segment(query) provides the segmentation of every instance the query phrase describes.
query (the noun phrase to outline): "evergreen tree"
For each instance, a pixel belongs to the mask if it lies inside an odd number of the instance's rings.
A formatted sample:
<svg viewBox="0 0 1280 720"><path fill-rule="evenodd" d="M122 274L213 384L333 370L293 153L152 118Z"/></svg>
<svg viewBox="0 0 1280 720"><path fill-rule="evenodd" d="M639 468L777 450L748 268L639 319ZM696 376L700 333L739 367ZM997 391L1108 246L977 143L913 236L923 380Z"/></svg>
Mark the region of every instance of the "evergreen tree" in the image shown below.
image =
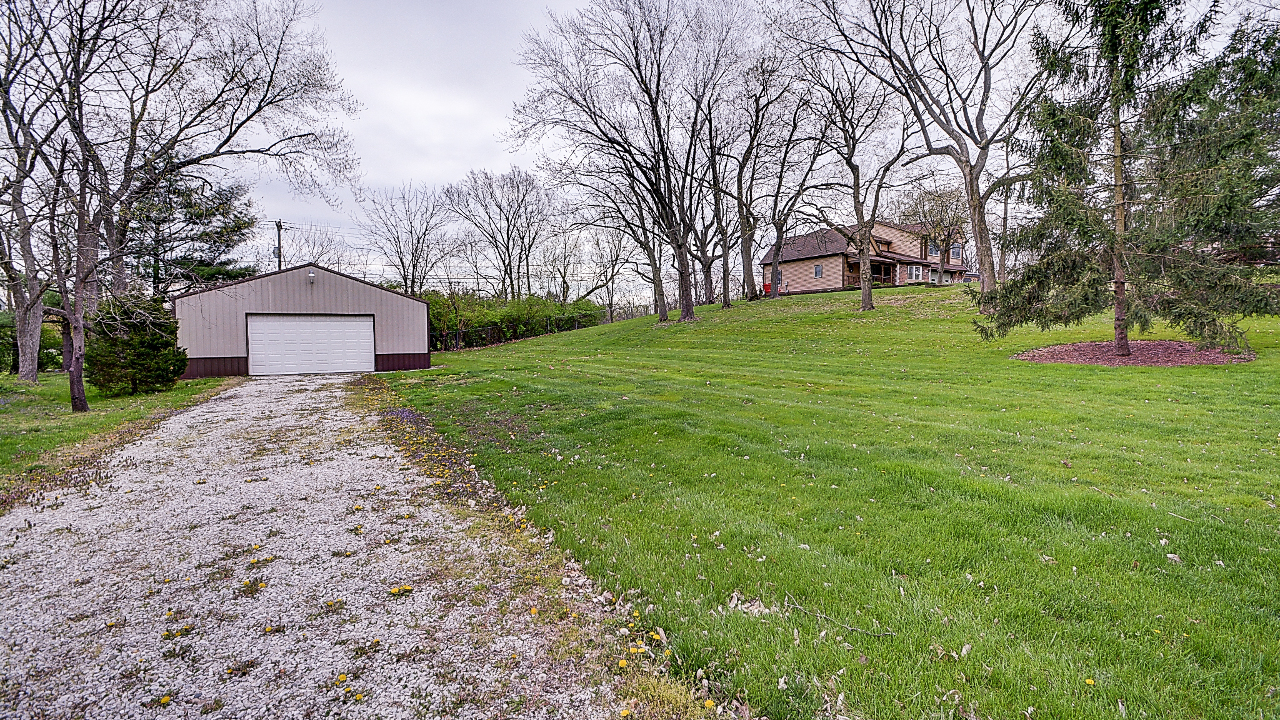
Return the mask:
<svg viewBox="0 0 1280 720"><path fill-rule="evenodd" d="M1252 270L1234 262L1232 252L1275 230L1274 196L1278 186L1274 157L1279 146L1274 101L1279 73L1274 51L1275 27L1267 27L1263 38L1243 27L1219 56L1201 60L1195 51L1211 27L1212 13L1190 24L1183 22L1176 0L1089 0L1063 5L1063 11L1087 41L1067 51L1042 54L1040 60L1060 84L1038 102L1031 120L1036 136L1025 148L1036 161L1028 198L1042 210L1039 219L1025 230L1019 244L1037 249L1040 259L1015 275L997 291L992 316L977 329L988 340L1026 323L1046 328L1076 323L1110 308L1114 313L1115 354L1129 355L1128 330L1146 330L1159 318L1205 344L1238 351L1246 346L1238 321L1248 315L1277 312L1276 294L1252 282ZM1271 55L1244 63L1245 53L1271 46Z"/></svg>
<svg viewBox="0 0 1280 720"><path fill-rule="evenodd" d="M165 296L223 281L240 279L255 274L254 268L240 264L227 256L251 236L257 221L245 185L213 186L199 179L176 177L160 184L129 211L129 243L134 252L135 271L139 277L150 281L152 295Z"/></svg>
<svg viewBox="0 0 1280 720"><path fill-rule="evenodd" d="M141 299L131 298L101 304L92 324L92 333L86 345L85 379L107 396L161 391L173 387L188 365L185 349L177 347L177 322L158 298Z"/></svg>

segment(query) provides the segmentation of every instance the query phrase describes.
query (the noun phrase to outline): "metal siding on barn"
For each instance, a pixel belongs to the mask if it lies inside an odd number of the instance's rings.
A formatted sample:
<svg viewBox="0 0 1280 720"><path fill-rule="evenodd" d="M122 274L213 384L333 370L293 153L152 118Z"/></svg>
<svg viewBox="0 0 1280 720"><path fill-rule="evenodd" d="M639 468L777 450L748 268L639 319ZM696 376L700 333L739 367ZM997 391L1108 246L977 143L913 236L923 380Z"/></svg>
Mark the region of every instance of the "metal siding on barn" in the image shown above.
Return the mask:
<svg viewBox="0 0 1280 720"><path fill-rule="evenodd" d="M428 352L428 307L425 303L316 266L302 266L174 299L174 311L179 323L178 341L192 359L248 357L247 315L262 314L305 315L362 315L374 317L374 344L377 355L416 355ZM314 282L307 276L314 271Z"/></svg>

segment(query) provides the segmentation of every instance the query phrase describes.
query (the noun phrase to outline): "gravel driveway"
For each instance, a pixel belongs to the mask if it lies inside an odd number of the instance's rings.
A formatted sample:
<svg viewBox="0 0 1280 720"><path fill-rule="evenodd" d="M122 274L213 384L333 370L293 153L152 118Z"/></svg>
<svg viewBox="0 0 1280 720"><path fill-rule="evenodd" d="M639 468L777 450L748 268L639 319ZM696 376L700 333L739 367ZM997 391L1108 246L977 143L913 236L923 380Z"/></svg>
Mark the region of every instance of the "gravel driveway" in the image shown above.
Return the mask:
<svg viewBox="0 0 1280 720"><path fill-rule="evenodd" d="M432 481L410 469L369 418L348 401L348 377L309 376L253 380L163 422L149 435L108 455L105 484L17 507L0 521L0 718L248 717L604 717L610 715L608 682L594 682L590 646L599 632L586 619L553 619L535 612L539 597L554 598L563 617L589 597L590 589L573 564L558 561L551 578L528 578L528 557L473 516L426 500L417 491Z"/></svg>

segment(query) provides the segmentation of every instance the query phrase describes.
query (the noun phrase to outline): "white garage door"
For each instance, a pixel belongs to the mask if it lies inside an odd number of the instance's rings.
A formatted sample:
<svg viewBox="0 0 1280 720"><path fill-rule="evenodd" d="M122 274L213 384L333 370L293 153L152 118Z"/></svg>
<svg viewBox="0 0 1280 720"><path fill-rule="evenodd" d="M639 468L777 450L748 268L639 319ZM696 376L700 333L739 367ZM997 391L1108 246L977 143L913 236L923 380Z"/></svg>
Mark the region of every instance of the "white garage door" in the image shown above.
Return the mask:
<svg viewBox="0 0 1280 720"><path fill-rule="evenodd" d="M249 375L262 375L350 372L370 372L374 370L374 347L373 318L368 316L301 315L248 315Z"/></svg>

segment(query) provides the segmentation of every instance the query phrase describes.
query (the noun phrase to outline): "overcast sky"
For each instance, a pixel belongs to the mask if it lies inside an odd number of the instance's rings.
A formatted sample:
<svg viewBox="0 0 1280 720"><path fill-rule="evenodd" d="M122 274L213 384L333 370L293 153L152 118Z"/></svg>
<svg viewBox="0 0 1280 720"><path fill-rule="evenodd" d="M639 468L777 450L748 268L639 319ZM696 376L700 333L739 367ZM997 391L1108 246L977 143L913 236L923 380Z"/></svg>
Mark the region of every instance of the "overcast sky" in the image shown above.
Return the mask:
<svg viewBox="0 0 1280 720"><path fill-rule="evenodd" d="M513 154L501 140L514 103L520 99L530 76L515 64L524 33L545 23L547 9L565 13L583 4L581 0L325 0L315 22L325 31L337 71L364 109L345 122L362 162L363 184L372 187L396 185L411 179L436 184L456 181L471 168L503 170L513 163L529 167L535 158L531 153ZM335 212L319 199L294 196L284 184L264 176L256 183L255 198L261 217L300 224L317 223L349 228L350 196L343 193L348 205Z"/></svg>

